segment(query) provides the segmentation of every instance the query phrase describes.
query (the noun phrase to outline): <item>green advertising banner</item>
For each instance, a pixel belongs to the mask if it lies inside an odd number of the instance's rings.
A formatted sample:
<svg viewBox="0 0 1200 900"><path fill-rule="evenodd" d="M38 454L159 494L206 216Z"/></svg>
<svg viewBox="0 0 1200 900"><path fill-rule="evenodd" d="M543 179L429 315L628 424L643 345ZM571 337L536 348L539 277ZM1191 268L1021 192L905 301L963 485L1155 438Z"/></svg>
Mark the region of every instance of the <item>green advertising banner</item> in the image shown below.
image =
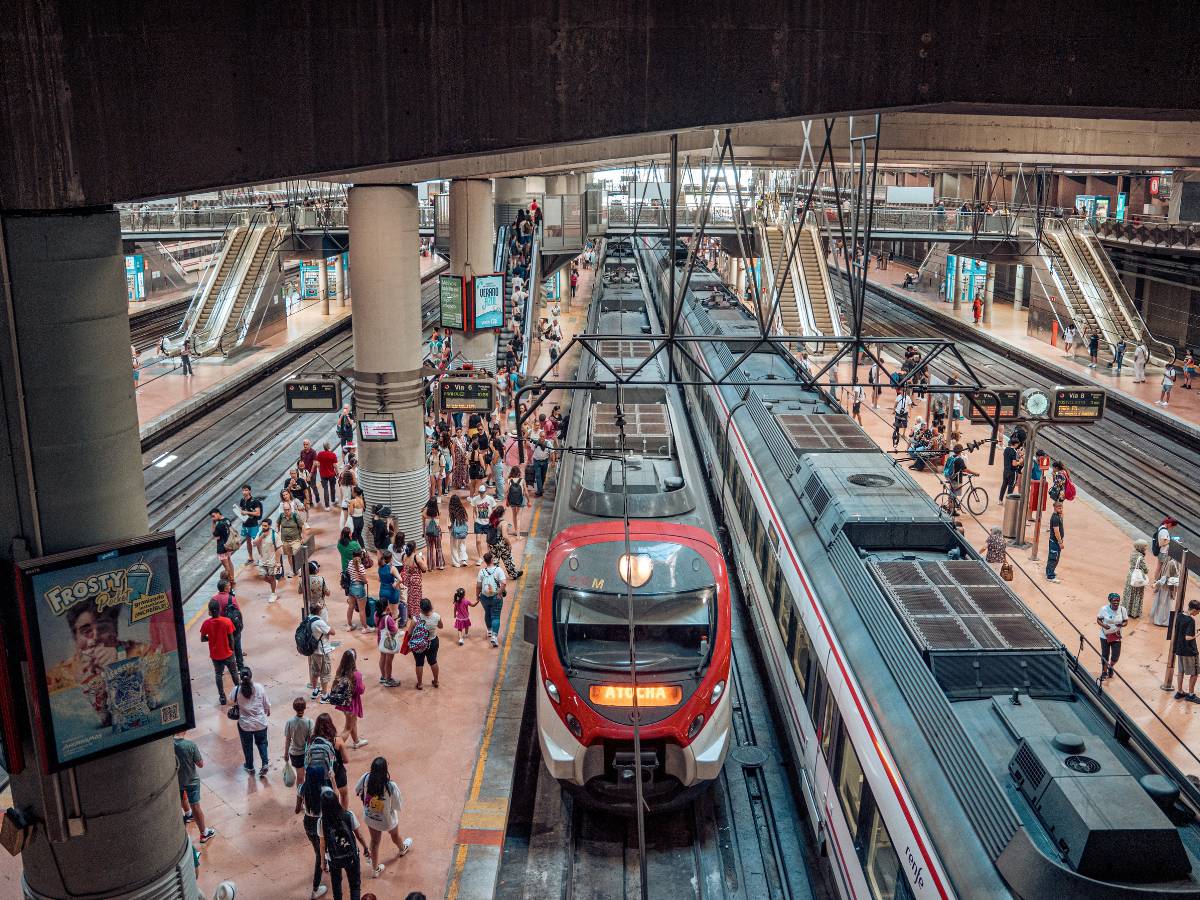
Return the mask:
<svg viewBox="0 0 1200 900"><path fill-rule="evenodd" d="M439 293L440 321L443 328L463 330L464 326L463 283L463 276L449 275L440 275L439 280Z"/></svg>

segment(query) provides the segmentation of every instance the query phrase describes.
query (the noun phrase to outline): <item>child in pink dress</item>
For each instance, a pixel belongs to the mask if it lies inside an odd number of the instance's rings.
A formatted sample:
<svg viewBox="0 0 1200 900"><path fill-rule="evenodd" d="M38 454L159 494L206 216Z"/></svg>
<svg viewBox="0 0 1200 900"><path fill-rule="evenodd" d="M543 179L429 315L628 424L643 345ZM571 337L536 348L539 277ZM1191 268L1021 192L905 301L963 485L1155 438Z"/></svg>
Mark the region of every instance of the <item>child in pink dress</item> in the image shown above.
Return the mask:
<svg viewBox="0 0 1200 900"><path fill-rule="evenodd" d="M471 624L469 613L469 608L478 604L478 600L468 602L466 598L466 592L464 588L460 587L455 590L453 601L453 607L455 615L454 627L459 634L458 645L463 645Z"/></svg>

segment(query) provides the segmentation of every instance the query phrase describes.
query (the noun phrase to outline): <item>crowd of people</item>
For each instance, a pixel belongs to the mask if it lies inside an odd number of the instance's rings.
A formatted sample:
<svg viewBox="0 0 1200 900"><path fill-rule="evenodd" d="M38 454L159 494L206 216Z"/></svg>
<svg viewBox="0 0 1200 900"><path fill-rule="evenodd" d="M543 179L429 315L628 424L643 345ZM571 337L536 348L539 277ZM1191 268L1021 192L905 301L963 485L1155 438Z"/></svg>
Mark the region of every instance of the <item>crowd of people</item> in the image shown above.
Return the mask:
<svg viewBox="0 0 1200 900"><path fill-rule="evenodd" d="M282 765L284 783L295 788L295 809L315 854L311 897L341 896L344 881L353 900L361 895L360 847L368 877L383 873L380 849L385 832L401 857L414 845L398 831L402 796L383 756L376 757L350 790L356 753L370 742L363 728L375 694L361 656L376 653L379 690L395 689L406 680L396 665L397 655L413 659L412 690L441 687L440 638L450 628L459 647L478 640L495 649L501 645L501 618L507 595L524 575L514 546L530 526L533 501L541 496L568 419L556 405L516 427L527 407L513 405L521 383L522 331L528 293L529 244L540 213L535 203L516 222L511 259L514 336L498 365L496 409L489 414L437 414L430 407L424 425L431 488L421 510L421 535L405 535L388 505L369 505L359 480L354 413L344 406L335 425L336 441L304 440L282 483L265 491L247 483L229 516L217 507L208 514L221 575L199 635L213 665L217 701L235 723L247 779L266 779L272 768ZM269 591L267 603L295 603L302 616L295 633L296 652L303 659L280 750L270 748L272 705L265 685L246 664L246 621L237 587L249 579L262 579ZM196 824L201 845L217 833L204 814L198 771L204 764L195 743L181 736L176 742L184 819ZM322 533L335 533L339 576L327 578L314 551ZM556 302L538 328L536 337L551 344L546 353L555 362L562 335ZM431 360L444 369L455 365L448 336L436 329L429 345ZM435 594L424 581L427 573L464 569L464 577L441 581ZM339 595L346 606L344 625L330 610Z"/></svg>

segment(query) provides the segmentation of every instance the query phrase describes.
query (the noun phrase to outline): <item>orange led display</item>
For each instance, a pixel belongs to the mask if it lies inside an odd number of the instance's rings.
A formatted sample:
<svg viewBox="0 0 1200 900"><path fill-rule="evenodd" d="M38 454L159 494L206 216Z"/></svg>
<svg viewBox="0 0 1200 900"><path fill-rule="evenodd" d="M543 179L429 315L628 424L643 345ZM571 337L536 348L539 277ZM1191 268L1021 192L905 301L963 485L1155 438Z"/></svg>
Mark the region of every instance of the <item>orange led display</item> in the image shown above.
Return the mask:
<svg viewBox="0 0 1200 900"><path fill-rule="evenodd" d="M640 707L665 707L678 705L682 698L682 689L675 685L639 685L637 689L637 702ZM598 705L618 707L633 707L634 691L631 685L604 685L589 685L589 695L591 702Z"/></svg>

